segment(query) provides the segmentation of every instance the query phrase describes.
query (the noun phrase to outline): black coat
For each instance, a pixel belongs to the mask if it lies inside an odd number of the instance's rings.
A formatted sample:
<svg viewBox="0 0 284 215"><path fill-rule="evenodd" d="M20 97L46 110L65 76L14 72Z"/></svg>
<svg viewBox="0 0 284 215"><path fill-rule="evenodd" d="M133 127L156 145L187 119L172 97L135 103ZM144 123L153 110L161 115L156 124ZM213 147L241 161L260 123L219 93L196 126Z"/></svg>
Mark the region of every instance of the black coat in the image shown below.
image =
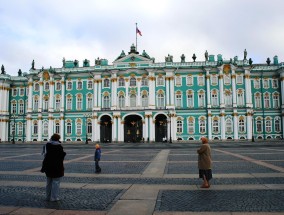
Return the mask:
<svg viewBox="0 0 284 215"><path fill-rule="evenodd" d="M66 154L63 150L63 146L62 148L61 144L56 144L49 142L46 145L46 153L45 157L43 161L41 172L45 172L46 176L52 178L56 178L64 176L64 168L63 161Z"/></svg>

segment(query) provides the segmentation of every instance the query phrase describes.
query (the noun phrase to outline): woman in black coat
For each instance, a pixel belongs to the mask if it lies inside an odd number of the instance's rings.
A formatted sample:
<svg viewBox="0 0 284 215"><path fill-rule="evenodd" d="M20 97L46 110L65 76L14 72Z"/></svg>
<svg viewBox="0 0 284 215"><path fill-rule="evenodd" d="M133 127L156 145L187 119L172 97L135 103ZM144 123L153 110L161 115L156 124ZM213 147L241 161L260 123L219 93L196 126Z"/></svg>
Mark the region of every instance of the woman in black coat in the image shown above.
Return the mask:
<svg viewBox="0 0 284 215"><path fill-rule="evenodd" d="M61 136L57 134L53 134L50 141L45 145L45 156L42 167L41 172L45 173L47 178L46 191L46 200L49 201L59 201L59 196L58 198L61 177L65 176L64 175L64 166L63 164L64 158L66 154L64 151L62 146L59 140Z"/></svg>

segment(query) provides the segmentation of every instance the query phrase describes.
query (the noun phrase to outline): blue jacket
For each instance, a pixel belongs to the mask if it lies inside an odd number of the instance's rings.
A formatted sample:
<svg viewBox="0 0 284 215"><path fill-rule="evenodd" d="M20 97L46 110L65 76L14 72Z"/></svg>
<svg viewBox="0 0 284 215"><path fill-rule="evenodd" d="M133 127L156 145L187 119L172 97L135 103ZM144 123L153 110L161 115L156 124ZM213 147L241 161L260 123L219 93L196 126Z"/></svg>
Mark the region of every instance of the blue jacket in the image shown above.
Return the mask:
<svg viewBox="0 0 284 215"><path fill-rule="evenodd" d="M98 148L95 150L95 154L94 159L95 161L96 159L100 160L101 156L101 150L102 149Z"/></svg>

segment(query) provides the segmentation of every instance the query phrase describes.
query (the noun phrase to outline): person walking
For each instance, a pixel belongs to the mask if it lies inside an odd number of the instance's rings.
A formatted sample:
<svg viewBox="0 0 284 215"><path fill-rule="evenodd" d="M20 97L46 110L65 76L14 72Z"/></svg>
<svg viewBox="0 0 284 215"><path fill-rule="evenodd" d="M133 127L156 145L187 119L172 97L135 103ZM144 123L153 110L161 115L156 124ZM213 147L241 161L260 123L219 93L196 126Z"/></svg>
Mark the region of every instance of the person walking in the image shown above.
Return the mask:
<svg viewBox="0 0 284 215"><path fill-rule="evenodd" d="M63 162L66 155L61 144L60 139L60 135L56 134L53 134L49 142L46 143L45 147L45 151L44 153L45 157L43 161L41 172L45 173L47 178L46 189L46 200L54 202L55 201L59 201L59 190L61 178L64 176L64 167Z"/></svg>
<svg viewBox="0 0 284 215"><path fill-rule="evenodd" d="M100 169L99 163L101 156L101 149L99 144L96 144L95 149L96 147L95 152L94 158L96 171L94 172L99 173L101 172L101 167Z"/></svg>
<svg viewBox="0 0 284 215"><path fill-rule="evenodd" d="M202 146L197 150L198 156L198 162L199 174L199 178L201 178L203 179L203 183L201 186L201 188L208 188L210 187L210 183L209 182L212 178L212 170L211 149L207 138L203 137L201 138L202 144Z"/></svg>

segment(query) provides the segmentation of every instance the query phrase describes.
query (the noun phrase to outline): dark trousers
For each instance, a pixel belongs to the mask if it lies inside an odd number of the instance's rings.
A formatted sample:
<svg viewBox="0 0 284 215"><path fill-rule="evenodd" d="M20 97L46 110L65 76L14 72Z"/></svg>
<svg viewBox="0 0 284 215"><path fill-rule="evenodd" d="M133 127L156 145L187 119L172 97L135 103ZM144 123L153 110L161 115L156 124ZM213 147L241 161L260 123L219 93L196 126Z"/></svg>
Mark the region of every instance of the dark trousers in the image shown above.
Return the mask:
<svg viewBox="0 0 284 215"><path fill-rule="evenodd" d="M99 165L99 159L97 159L96 158L95 163L96 172L101 172L101 169Z"/></svg>

